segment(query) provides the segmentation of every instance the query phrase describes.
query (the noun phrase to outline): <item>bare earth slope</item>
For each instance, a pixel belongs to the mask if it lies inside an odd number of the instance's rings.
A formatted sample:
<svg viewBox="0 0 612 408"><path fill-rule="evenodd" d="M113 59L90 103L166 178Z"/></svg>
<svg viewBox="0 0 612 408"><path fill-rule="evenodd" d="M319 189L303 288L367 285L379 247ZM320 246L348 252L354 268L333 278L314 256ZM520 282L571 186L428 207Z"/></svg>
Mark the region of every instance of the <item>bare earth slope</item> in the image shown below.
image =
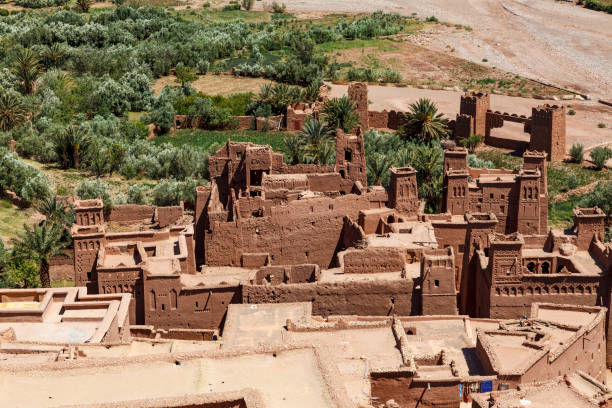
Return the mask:
<svg viewBox="0 0 612 408"><path fill-rule="evenodd" d="M595 97L612 98L612 16L606 13L589 10L570 3L546 0L322 0L300 0L287 3L290 10L303 11L363 12L382 10L409 15L415 11L420 16L435 16L441 21L472 26L473 32L461 32L450 35L438 36L429 46L433 48L443 49L448 46L455 48L457 56L477 62L487 59L489 65L531 78L588 93Z"/></svg>

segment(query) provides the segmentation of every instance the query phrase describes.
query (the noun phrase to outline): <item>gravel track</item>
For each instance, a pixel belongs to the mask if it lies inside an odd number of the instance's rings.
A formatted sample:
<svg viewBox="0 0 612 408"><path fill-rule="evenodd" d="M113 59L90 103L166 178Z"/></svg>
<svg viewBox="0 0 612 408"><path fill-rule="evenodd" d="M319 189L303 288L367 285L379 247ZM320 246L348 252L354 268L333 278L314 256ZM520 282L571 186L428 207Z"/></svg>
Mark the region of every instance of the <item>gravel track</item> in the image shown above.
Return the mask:
<svg viewBox="0 0 612 408"><path fill-rule="evenodd" d="M486 64L530 78L565 87L605 99L612 99L612 16L606 13L589 10L571 3L551 0L330 0L286 1L289 11L314 12L367 12L381 10L409 15L415 11L421 17L434 15L441 21L472 26L472 33L459 29L457 33L440 35L433 40L429 47L440 50L447 50L446 45L456 49L454 55L480 63L487 58Z"/></svg>

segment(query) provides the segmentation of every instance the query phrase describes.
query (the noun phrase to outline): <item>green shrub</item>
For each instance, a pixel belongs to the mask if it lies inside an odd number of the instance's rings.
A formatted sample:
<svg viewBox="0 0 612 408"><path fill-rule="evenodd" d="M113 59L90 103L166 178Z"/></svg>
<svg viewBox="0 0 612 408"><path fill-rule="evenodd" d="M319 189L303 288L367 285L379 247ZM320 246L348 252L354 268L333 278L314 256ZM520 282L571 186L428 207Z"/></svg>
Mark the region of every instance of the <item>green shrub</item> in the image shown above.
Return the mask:
<svg viewBox="0 0 612 408"><path fill-rule="evenodd" d="M490 168L490 169L494 168L494 163L489 160L487 160L479 158L473 154L468 154L467 159L467 161L468 167L473 168Z"/></svg>
<svg viewBox="0 0 612 408"><path fill-rule="evenodd" d="M243 9L247 10L251 10L254 4L255 0L241 0L241 5Z"/></svg>
<svg viewBox="0 0 612 408"><path fill-rule="evenodd" d="M195 180L190 178L182 182L174 180L163 180L153 188L152 194L153 198L153 204L157 206L168 206L179 205L181 201L195 204L195 188L197 184Z"/></svg>
<svg viewBox="0 0 612 408"><path fill-rule="evenodd" d="M76 190L76 194L78 198L83 200L88 199L102 198L104 205L105 210L108 210L112 208L113 204L109 191L108 192L109 187L103 180L99 179L94 179L92 180L84 180L77 186Z"/></svg>
<svg viewBox="0 0 612 408"><path fill-rule="evenodd" d="M14 153L9 152L4 149L0 149L0 189L4 189L12 191L25 200L31 202L38 200L43 200L49 197L53 194L48 177L37 168L27 164Z"/></svg>
<svg viewBox="0 0 612 408"><path fill-rule="evenodd" d="M15 4L22 7L27 8L31 8L35 9L40 8L52 7L65 5L69 0L15 0Z"/></svg>
<svg viewBox="0 0 612 408"><path fill-rule="evenodd" d="M128 187L126 192L127 196L127 203L132 204L136 204L143 205L147 204L147 192L150 190L148 186L141 184L133 184Z"/></svg>
<svg viewBox="0 0 612 408"><path fill-rule="evenodd" d="M283 3L279 3L275 0L274 0L271 6L272 10L273 13L277 14L281 14L285 13L286 9L286 5Z"/></svg>
<svg viewBox="0 0 612 408"><path fill-rule="evenodd" d="M223 11L229 11L240 10L240 4L238 3L231 3L233 4L228 4L223 7L222 10Z"/></svg>
<svg viewBox="0 0 612 408"><path fill-rule="evenodd" d="M41 283L40 281L38 265L34 261L27 259L23 259L21 260L17 260L5 266L4 270L0 273L0 287L25 289L23 288L35 288L40 287Z"/></svg>
<svg viewBox="0 0 612 408"><path fill-rule="evenodd" d="M385 83L399 83L402 81L402 77L400 73L396 71L390 69L386 69L381 72L381 81Z"/></svg>
<svg viewBox="0 0 612 408"><path fill-rule="evenodd" d="M461 140L460 139L460 144L468 149L468 152L473 154L478 146L483 142L484 138L485 137L479 134L473 134L468 137Z"/></svg>
<svg viewBox="0 0 612 408"><path fill-rule="evenodd" d="M570 155L573 162L580 164L584 159L584 148L582 144L573 144L570 150Z"/></svg>
<svg viewBox="0 0 612 408"><path fill-rule="evenodd" d="M612 150L606 147L596 147L590 154L591 158L597 169L603 169L608 159L612 158Z"/></svg>
<svg viewBox="0 0 612 408"><path fill-rule="evenodd" d="M573 173L569 173L567 179L568 189L571 190L572 190L576 188L580 185L580 181L578 176L575 173L571 172Z"/></svg>
<svg viewBox="0 0 612 408"><path fill-rule="evenodd" d="M439 22L439 20L434 16L430 16L425 19L426 22Z"/></svg>
<svg viewBox="0 0 612 408"><path fill-rule="evenodd" d="M598 123L598 128L604 128L606 127L605 123Z"/></svg>
<svg viewBox="0 0 612 408"><path fill-rule="evenodd" d="M568 112L568 115L572 116L576 114L576 112L572 109L571 108Z"/></svg>

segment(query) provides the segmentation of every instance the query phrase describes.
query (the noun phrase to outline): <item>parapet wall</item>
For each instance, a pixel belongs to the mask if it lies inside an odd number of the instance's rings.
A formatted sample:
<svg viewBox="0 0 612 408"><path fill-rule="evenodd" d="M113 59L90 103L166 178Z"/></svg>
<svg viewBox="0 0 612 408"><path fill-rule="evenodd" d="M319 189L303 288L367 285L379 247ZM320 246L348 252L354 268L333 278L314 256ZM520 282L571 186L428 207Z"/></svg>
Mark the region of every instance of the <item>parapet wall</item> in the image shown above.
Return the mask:
<svg viewBox="0 0 612 408"><path fill-rule="evenodd" d="M414 295L414 282L410 279L402 279L400 280L364 280L333 282L324 282L297 284L288 284L272 286L250 285L245 285L242 290L242 303L269 303L312 302L312 314L326 317L330 315L342 315L385 316L395 313L399 315L407 315L416 314L420 310L419 297Z"/></svg>
<svg viewBox="0 0 612 408"><path fill-rule="evenodd" d="M144 220L151 221L154 215L156 207L154 206L131 204L115 205L107 216L105 216L105 220L111 222L129 223L130 222L140 222Z"/></svg>

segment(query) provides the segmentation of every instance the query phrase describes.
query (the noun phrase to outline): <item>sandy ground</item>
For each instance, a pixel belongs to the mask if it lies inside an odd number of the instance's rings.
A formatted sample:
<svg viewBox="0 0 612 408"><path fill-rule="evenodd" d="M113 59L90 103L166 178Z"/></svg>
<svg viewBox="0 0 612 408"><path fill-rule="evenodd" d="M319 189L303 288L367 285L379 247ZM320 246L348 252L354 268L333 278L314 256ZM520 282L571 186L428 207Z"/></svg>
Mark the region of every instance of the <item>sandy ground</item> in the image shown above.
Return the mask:
<svg viewBox="0 0 612 408"><path fill-rule="evenodd" d="M193 81L192 84L195 89L211 96L222 95L228 95L233 93L246 92L258 93L262 85L274 83L272 81L262 78L239 77L224 75L205 74L207 75L200 75L197 80ZM175 81L176 77L173 75L161 77L153 82L151 87L157 95L166 85L173 86L181 86Z"/></svg>
<svg viewBox="0 0 612 408"><path fill-rule="evenodd" d="M568 152L574 142L583 144L587 150L597 145L612 144L612 108L593 101L564 101L540 100L500 95L491 95L491 110L530 116L532 107L543 104L562 104L567 106L566 111L572 109L577 113L572 116L566 115L566 149ZM371 110L398 110L407 111L410 104L421 98L429 98L436 102L440 111L453 120L459 111L460 98L462 92L427 90L415 88L405 88L378 86L368 86ZM493 135L515 138L528 141L530 135L523 133L523 125L512 123L506 123L504 127L492 131ZM337 97L347 94L347 85L332 85L330 97ZM607 126L603 128L597 127L599 123L603 123Z"/></svg>
<svg viewBox="0 0 612 408"><path fill-rule="evenodd" d="M485 58L491 66L531 78L578 90L596 97L612 98L612 25L608 14L586 9L570 3L551 0L429 0L297 0L287 1L288 11L368 12L381 9L406 15L416 12L420 16L435 16L442 21L458 24L468 25L473 28L473 32L459 31L454 34L434 35L427 45L434 49L444 49L448 46L456 49L456 56L480 63Z"/></svg>

